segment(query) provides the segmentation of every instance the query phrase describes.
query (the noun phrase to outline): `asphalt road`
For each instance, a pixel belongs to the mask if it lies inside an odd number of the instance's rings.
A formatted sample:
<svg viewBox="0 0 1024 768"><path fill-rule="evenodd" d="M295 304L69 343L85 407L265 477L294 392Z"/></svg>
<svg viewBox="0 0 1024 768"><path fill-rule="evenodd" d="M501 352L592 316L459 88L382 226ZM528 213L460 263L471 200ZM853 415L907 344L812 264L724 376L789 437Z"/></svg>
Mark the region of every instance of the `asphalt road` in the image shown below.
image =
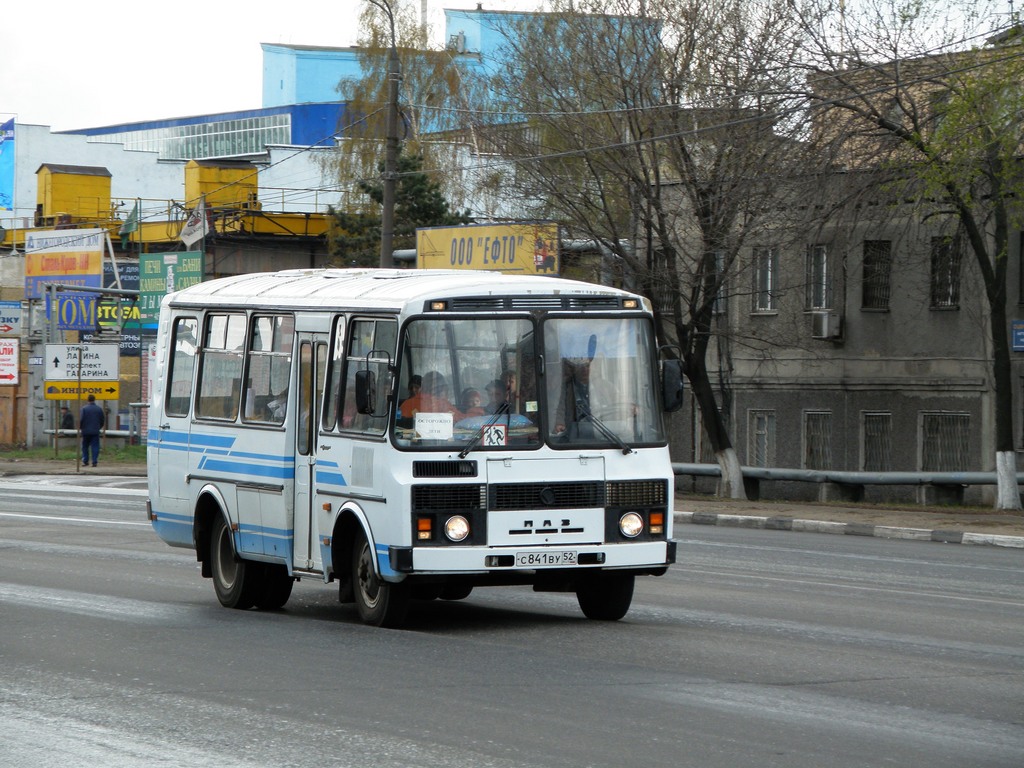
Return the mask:
<svg viewBox="0 0 1024 768"><path fill-rule="evenodd" d="M4 478L0 493L0 765L47 766L66 761L77 766L701 766L1015 766L1024 763L1024 565L1021 550L702 526L678 526L680 562L664 577L640 579L633 608L624 621L608 624L586 621L570 596L533 593L524 589L477 590L467 601L416 604L403 632L365 628L328 586L303 580L281 613L236 612L221 608L188 551L171 549L155 538L143 519L144 492L127 487L45 486Z"/></svg>

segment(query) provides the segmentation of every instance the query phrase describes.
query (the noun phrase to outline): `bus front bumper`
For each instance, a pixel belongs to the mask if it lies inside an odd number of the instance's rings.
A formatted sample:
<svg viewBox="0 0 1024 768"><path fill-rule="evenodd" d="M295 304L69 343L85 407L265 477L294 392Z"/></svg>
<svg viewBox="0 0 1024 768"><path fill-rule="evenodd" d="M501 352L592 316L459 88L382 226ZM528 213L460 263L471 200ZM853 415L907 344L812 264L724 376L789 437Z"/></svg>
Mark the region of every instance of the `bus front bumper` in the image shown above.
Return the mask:
<svg viewBox="0 0 1024 768"><path fill-rule="evenodd" d="M406 574L459 574L577 568L662 569L676 561L676 541L660 541L597 545L526 547L388 547L389 565L394 572Z"/></svg>

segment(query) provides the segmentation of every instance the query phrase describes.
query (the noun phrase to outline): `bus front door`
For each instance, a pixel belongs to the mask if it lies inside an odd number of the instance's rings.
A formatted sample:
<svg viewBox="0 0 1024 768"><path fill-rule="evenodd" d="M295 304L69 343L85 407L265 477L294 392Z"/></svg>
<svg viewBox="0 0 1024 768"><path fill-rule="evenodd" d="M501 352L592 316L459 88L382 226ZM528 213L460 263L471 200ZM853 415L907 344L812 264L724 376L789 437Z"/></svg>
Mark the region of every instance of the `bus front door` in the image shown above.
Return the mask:
<svg viewBox="0 0 1024 768"><path fill-rule="evenodd" d="M302 570L315 569L318 550L313 540L316 535L312 505L313 498L312 487L316 461L317 437L321 405L323 397L323 383L327 357L326 337L321 334L299 333L299 364L296 372L298 397L296 413L293 506L293 567Z"/></svg>

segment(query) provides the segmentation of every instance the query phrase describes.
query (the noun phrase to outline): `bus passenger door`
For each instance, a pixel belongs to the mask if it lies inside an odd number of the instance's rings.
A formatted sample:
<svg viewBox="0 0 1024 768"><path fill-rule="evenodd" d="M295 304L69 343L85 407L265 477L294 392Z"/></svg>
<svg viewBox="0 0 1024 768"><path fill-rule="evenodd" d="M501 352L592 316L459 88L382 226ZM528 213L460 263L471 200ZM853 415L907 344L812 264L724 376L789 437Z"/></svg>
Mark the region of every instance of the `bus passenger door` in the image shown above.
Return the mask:
<svg viewBox="0 0 1024 768"><path fill-rule="evenodd" d="M296 404L297 421L295 427L295 461L293 537L293 567L303 570L313 568L315 548L313 538L316 534L312 504L313 499L312 486L315 469L318 425L323 393L323 380L327 356L326 336L319 334L299 333L298 400Z"/></svg>

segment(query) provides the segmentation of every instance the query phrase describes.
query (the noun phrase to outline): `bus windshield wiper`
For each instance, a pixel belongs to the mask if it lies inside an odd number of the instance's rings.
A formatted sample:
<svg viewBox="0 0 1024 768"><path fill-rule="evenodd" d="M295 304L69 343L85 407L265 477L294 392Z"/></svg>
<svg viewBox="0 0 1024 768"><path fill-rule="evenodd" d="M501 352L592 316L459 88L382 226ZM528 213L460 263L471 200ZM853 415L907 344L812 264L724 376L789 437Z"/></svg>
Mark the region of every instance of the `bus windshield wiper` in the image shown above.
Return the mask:
<svg viewBox="0 0 1024 768"><path fill-rule="evenodd" d="M577 398L576 404L577 412L582 415L584 419L589 419L604 437L615 444L621 449L623 454L627 455L634 452L632 448L616 433L612 430L601 420L592 413L587 405L581 398Z"/></svg>
<svg viewBox="0 0 1024 768"><path fill-rule="evenodd" d="M497 409L492 416L470 439L458 455L460 459L465 459L468 454L477 447L486 431L497 423L500 416L504 414L508 414L510 409L510 404L506 399Z"/></svg>

